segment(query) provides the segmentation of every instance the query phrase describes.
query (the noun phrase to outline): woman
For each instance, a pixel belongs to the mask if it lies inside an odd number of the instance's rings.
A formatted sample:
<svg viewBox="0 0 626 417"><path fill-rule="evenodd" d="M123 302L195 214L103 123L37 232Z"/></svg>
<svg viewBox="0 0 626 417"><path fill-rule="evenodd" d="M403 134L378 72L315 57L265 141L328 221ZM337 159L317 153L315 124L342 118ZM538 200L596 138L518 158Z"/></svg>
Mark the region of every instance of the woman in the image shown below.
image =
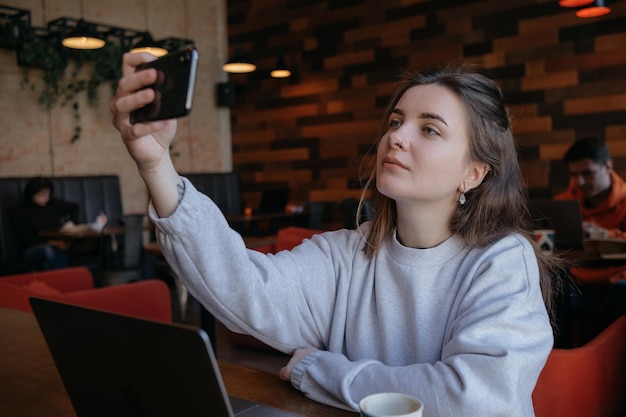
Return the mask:
<svg viewBox="0 0 626 417"><path fill-rule="evenodd" d="M524 192L513 139L501 93L495 83L472 67L460 66L406 76L387 108L377 144L377 156L367 183L375 194L374 218L355 231L341 230L316 235L292 250L269 256L246 249L240 236L231 230L217 207L175 171L168 150L176 128L176 120L130 125L129 112L151 101L155 95L146 87L157 77L153 71L133 72L137 65L152 58L133 54L124 57L123 74L111 106L113 119L152 196L150 213L167 259L195 297L231 329L253 335L265 343L294 356L279 374L310 398L338 407L357 410L359 399L382 390L410 393L424 402L426 416L476 415L483 416L533 416L531 393L554 342L547 307L551 308L550 261L528 238Z"/></svg>
<svg viewBox="0 0 626 417"><path fill-rule="evenodd" d="M23 251L24 260L39 270L63 268L68 266L68 256L69 242L62 239L47 239L40 237L40 232L47 230L57 230L70 221L76 222L78 214L78 206L77 204L54 198L54 186L48 178L36 177L29 180L24 188L23 204L13 208L13 218L17 236Z"/></svg>

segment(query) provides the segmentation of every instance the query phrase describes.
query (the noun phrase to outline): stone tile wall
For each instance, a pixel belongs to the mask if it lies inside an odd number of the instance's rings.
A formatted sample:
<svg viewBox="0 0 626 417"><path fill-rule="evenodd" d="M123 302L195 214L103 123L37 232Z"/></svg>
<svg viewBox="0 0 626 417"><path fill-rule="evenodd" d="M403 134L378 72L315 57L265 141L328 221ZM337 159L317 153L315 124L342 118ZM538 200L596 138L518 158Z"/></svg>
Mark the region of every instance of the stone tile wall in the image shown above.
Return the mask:
<svg viewBox="0 0 626 417"><path fill-rule="evenodd" d="M241 173L244 199L253 206L263 188L288 185L295 200L319 199L331 201L354 194L350 189L359 175L359 168L375 138L393 81L401 70L455 60L482 64L493 70L506 95L516 118L514 130L519 143L523 171L529 186L558 192L567 185L567 175L561 156L573 140L590 134L606 140L613 151L618 172L626 177L626 0L610 1L613 13L599 18L581 19L576 17L573 10L560 7L557 0L429 0L376 1L370 0L229 0L229 49L240 48L254 59L261 69L252 75L231 77L236 83L238 105L233 110L233 158L235 170ZM267 76L279 47L284 49L287 63L293 66L296 74L291 79L275 80Z"/></svg>

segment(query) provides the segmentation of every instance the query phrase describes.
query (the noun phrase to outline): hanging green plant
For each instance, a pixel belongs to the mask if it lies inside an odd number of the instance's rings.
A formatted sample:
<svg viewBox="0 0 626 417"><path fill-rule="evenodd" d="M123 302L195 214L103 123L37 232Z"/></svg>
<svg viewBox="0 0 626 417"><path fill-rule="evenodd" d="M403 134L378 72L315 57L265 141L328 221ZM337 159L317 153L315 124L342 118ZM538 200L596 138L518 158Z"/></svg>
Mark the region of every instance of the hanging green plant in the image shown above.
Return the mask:
<svg viewBox="0 0 626 417"><path fill-rule="evenodd" d="M43 89L39 92L38 99L39 103L49 108L55 104L57 98L60 94L63 75L68 64L67 55L62 52L64 51L55 45L53 40L37 35L35 29L23 28L21 34L23 42L17 47L17 54L18 64L24 68L24 75L22 81L22 87L30 85L32 91L36 88L31 82L28 69L33 67L43 69Z"/></svg>
<svg viewBox="0 0 626 417"><path fill-rule="evenodd" d="M43 69L43 86L40 91L36 91L38 95L38 102L47 108L51 108L58 103L62 106L71 106L76 124L73 135L70 140L72 143L79 139L82 131L80 124L80 108L78 97L83 91L87 94L88 104L98 107L99 101L99 87L104 84L110 84L112 92L121 75L121 63L122 51L118 44L108 41L103 48L96 50L72 50L62 46L58 37L42 36L37 34L35 28L25 28L21 35L23 40L17 51L19 65L24 67L24 73L22 81L22 88L29 86L34 92L37 88L30 78L29 69L34 67ZM66 74L70 68L70 73Z"/></svg>

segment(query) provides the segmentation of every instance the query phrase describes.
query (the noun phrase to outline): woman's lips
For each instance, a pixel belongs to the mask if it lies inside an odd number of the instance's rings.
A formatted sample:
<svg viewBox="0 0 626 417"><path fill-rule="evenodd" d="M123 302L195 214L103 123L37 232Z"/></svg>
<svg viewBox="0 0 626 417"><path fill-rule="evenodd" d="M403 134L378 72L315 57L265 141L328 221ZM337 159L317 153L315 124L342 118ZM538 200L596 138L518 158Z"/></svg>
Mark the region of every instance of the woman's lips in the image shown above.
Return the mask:
<svg viewBox="0 0 626 417"><path fill-rule="evenodd" d="M404 169L409 169L404 165L400 162L400 161L395 158L391 157L385 157L382 161L382 165L394 165Z"/></svg>

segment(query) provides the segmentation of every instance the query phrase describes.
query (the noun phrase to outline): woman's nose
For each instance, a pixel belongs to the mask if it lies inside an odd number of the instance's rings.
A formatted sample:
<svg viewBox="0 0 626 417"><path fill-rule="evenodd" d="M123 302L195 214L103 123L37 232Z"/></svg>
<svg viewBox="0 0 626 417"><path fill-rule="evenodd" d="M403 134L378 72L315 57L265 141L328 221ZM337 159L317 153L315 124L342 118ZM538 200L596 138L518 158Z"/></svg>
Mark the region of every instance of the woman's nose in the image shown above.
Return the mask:
<svg viewBox="0 0 626 417"><path fill-rule="evenodd" d="M402 149L404 148L404 140L400 134L397 131L393 132L389 135L389 145L391 148Z"/></svg>

